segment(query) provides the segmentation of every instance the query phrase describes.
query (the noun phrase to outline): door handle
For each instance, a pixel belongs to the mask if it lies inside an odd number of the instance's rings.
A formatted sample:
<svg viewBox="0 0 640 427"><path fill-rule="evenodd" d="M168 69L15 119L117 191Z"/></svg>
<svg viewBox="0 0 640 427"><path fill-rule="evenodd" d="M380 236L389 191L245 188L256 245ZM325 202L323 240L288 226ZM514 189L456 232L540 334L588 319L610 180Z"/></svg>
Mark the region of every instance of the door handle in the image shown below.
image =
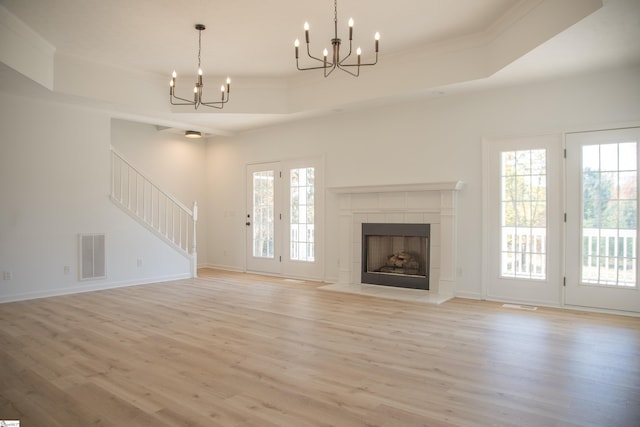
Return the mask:
<svg viewBox="0 0 640 427"><path fill-rule="evenodd" d="M251 224L248 220L246 223L246 226L250 226Z"/></svg>

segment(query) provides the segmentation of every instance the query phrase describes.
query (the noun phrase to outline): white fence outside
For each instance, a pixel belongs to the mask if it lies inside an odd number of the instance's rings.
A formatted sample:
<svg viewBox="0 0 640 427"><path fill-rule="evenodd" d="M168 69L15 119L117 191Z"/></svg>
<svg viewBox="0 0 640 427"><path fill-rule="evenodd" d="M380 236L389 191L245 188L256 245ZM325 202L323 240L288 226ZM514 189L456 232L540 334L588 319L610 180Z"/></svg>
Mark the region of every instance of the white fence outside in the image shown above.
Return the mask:
<svg viewBox="0 0 640 427"><path fill-rule="evenodd" d="M528 228L502 227L502 259L501 274L504 277L524 278L541 280L546 278L546 257L547 247L546 228Z"/></svg>
<svg viewBox="0 0 640 427"><path fill-rule="evenodd" d="M637 231L633 229L610 229L584 228L582 232L581 263L581 283L613 286L630 287L636 286L637 264ZM545 228L526 228L502 227L502 265L501 276L506 277L537 279L544 279L546 275L546 247L547 241Z"/></svg>
<svg viewBox="0 0 640 427"><path fill-rule="evenodd" d="M631 287L636 285L637 253L636 236L638 232L634 229L611 229L583 228L582 265L581 282L586 283Z"/></svg>

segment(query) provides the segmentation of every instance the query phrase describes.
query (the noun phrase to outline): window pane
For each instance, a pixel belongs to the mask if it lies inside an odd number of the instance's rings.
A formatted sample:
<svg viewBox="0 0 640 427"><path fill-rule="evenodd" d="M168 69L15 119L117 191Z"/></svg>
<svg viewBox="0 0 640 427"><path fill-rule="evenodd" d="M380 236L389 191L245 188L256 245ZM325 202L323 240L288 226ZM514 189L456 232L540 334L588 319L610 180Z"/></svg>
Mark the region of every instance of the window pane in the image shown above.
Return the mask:
<svg viewBox="0 0 640 427"><path fill-rule="evenodd" d="M609 286L636 287L636 258L637 198L636 143L614 143L583 146L582 213L581 281L585 284Z"/></svg>
<svg viewBox="0 0 640 427"><path fill-rule="evenodd" d="M531 174L531 150L527 150L525 151L515 151L516 167L516 175L523 176Z"/></svg>
<svg viewBox="0 0 640 427"><path fill-rule="evenodd" d="M630 172L619 172L619 199L635 199L637 192L637 173L634 171Z"/></svg>
<svg viewBox="0 0 640 427"><path fill-rule="evenodd" d="M547 223L547 219L546 210L547 206L546 201L542 201L538 200L533 203L533 209L531 217L531 223L532 227L541 228L546 228Z"/></svg>
<svg viewBox="0 0 640 427"><path fill-rule="evenodd" d="M290 237L291 243L290 256L290 260L305 261L311 262L314 261L314 183L314 168L301 168L290 170Z"/></svg>
<svg viewBox="0 0 640 427"><path fill-rule="evenodd" d="M502 202L502 227L516 227L516 217L515 213L516 211L516 207L514 202L508 201L510 202Z"/></svg>
<svg viewBox="0 0 640 427"><path fill-rule="evenodd" d="M635 230L637 227L637 203L634 199L633 201L629 200L619 202L619 221L618 226L620 229Z"/></svg>
<svg viewBox="0 0 640 427"><path fill-rule="evenodd" d="M503 176L511 176L515 175L515 152L511 151L509 152L505 152L501 153L502 171Z"/></svg>
<svg viewBox="0 0 640 427"><path fill-rule="evenodd" d="M531 150L531 175L541 175L546 176L546 150L542 149L538 150Z"/></svg>
<svg viewBox="0 0 640 427"><path fill-rule="evenodd" d="M604 144L600 146L600 171L618 171L618 144Z"/></svg>
<svg viewBox="0 0 640 427"><path fill-rule="evenodd" d="M637 170L636 159L636 145L633 141L628 143L623 143L619 144L619 171L633 171Z"/></svg>
<svg viewBox="0 0 640 427"><path fill-rule="evenodd" d="M253 172L253 257L274 258L274 171Z"/></svg>
<svg viewBox="0 0 640 427"><path fill-rule="evenodd" d="M599 162L599 150L597 145L593 145L591 146L584 146L582 150L583 171L592 171L600 169Z"/></svg>
<svg viewBox="0 0 640 427"><path fill-rule="evenodd" d="M532 187L531 192L531 200L546 200L546 175L532 175L531 180Z"/></svg>
<svg viewBox="0 0 640 427"><path fill-rule="evenodd" d="M501 246L502 250L501 271L501 276L529 279L546 279L546 225L547 221L546 202L547 197L546 184L546 150L540 150L521 150L502 153L501 179L502 211L502 236Z"/></svg>

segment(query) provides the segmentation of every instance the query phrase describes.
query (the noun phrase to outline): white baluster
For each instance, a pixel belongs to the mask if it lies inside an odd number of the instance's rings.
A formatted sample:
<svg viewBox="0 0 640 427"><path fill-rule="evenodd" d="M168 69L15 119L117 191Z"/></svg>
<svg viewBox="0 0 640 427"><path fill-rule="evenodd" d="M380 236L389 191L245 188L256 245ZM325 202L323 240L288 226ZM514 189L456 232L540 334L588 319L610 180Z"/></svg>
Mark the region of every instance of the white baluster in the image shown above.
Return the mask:
<svg viewBox="0 0 640 427"><path fill-rule="evenodd" d="M192 214L193 226L192 251L192 277L197 277L197 257L196 240L196 236L197 226L196 228L198 217L198 208L197 201L194 201L193 206Z"/></svg>

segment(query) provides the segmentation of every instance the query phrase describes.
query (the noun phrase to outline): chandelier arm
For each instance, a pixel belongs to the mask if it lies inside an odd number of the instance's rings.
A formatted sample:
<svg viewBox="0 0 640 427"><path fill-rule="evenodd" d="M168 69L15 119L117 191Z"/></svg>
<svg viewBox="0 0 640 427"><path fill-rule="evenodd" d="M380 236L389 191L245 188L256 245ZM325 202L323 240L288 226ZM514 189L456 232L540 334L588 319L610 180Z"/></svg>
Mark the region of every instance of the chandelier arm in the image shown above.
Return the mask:
<svg viewBox="0 0 640 427"><path fill-rule="evenodd" d="M182 103L171 102L171 105L180 106L195 105L195 103L194 102L190 102Z"/></svg>
<svg viewBox="0 0 640 427"><path fill-rule="evenodd" d="M358 65L353 65L355 64L349 65L340 65L339 63L338 68L339 68L343 71L355 77L359 77L360 69ZM357 72L355 73L344 67L348 67L350 66L354 66L358 67L357 70Z"/></svg>
<svg viewBox="0 0 640 427"><path fill-rule="evenodd" d="M199 105L204 105L209 107L222 108L222 106L228 102L228 99L225 99L227 100L214 102L215 101L209 102L203 102Z"/></svg>
<svg viewBox="0 0 640 427"><path fill-rule="evenodd" d="M378 55L376 52L376 58L374 62L370 63L352 64L344 64L340 63L340 67L350 67L369 66L376 65L378 61Z"/></svg>
<svg viewBox="0 0 640 427"><path fill-rule="evenodd" d="M223 109L225 101L224 103L220 102L216 103L201 103L200 105L206 106L207 107L219 109ZM214 104L220 104L218 105L212 105Z"/></svg>
<svg viewBox="0 0 640 427"><path fill-rule="evenodd" d="M222 97L224 98L220 101L202 102L200 102L200 105L203 105L209 107L215 108L222 109L227 102L229 101L230 97L230 92L223 92L226 94L226 98Z"/></svg>
<svg viewBox="0 0 640 427"><path fill-rule="evenodd" d="M174 95L171 97L170 98L170 103L173 105L194 105L197 104L193 101L188 100ZM177 103L172 100L177 99L183 101L186 101L183 103Z"/></svg>
<svg viewBox="0 0 640 427"><path fill-rule="evenodd" d="M323 63L325 62L324 58L322 59L316 57L310 54L310 45L311 44L307 43L307 53L309 57ZM326 60L326 62L328 66L332 66L334 64ZM321 67L319 68L323 68L325 67Z"/></svg>
<svg viewBox="0 0 640 427"><path fill-rule="evenodd" d="M331 64L327 63L327 67L323 66L310 67L302 68L297 64L297 69L301 71L310 70L320 69L324 69L328 68L333 67L333 64Z"/></svg>
<svg viewBox="0 0 640 427"><path fill-rule="evenodd" d="M201 101L200 105L204 105L210 107L218 108L222 108L229 100L229 96L228 93L226 99L220 101L202 102Z"/></svg>
<svg viewBox="0 0 640 427"><path fill-rule="evenodd" d="M339 66L351 56L352 52L352 40L349 40L349 51L347 55L343 58L340 60L339 60L338 64Z"/></svg>
<svg viewBox="0 0 640 427"><path fill-rule="evenodd" d="M338 64L334 64L330 67L324 67L324 77L328 77L339 65ZM331 68L330 69L327 73L327 68Z"/></svg>
<svg viewBox="0 0 640 427"><path fill-rule="evenodd" d="M296 63L297 69L301 71L319 69L335 68L335 64L331 62L316 57L310 54L309 46L307 43L307 51L308 57L319 62L323 64L322 66L308 67L300 67L299 62L299 58L296 58Z"/></svg>

